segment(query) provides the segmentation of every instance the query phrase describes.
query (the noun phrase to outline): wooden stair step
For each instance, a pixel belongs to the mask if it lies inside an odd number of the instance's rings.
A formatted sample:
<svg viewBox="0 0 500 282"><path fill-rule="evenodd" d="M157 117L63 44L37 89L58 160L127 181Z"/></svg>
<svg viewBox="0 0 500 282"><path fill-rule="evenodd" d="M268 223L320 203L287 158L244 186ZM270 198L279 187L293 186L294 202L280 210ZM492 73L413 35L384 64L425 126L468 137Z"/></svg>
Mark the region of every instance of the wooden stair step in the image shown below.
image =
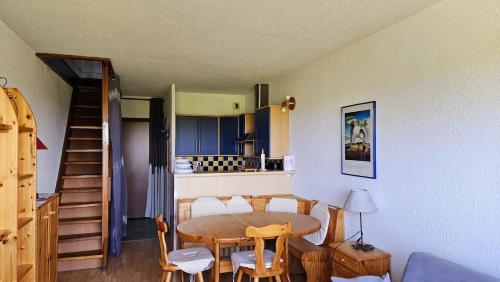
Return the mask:
<svg viewBox="0 0 500 282"><path fill-rule="evenodd" d="M8 124L0 123L0 130L6 130L4 131L10 130L12 129L12 125Z"/></svg>
<svg viewBox="0 0 500 282"><path fill-rule="evenodd" d="M96 100L100 100L103 98L99 95L102 93L94 92L96 94L100 94L98 95L75 95L75 98L82 99L89 99Z"/></svg>
<svg viewBox="0 0 500 282"><path fill-rule="evenodd" d="M84 174L82 175L64 175L63 174L62 179L73 179L90 178L100 178L103 176L101 175Z"/></svg>
<svg viewBox="0 0 500 282"><path fill-rule="evenodd" d="M102 130L102 127L100 126L81 125L74 125L69 127L72 129L78 129L95 130Z"/></svg>
<svg viewBox="0 0 500 282"><path fill-rule="evenodd" d="M66 152L69 153L83 153L98 152L102 152L102 149L67 149Z"/></svg>
<svg viewBox="0 0 500 282"><path fill-rule="evenodd" d="M59 224L67 224L65 225L74 224L79 224L94 223L98 223L102 222L102 217L98 216L94 216L96 217L84 217L64 218L60 218L59 220Z"/></svg>
<svg viewBox="0 0 500 282"><path fill-rule="evenodd" d="M17 281L22 281L24 277L33 267L33 265L31 264L22 264L17 266Z"/></svg>
<svg viewBox="0 0 500 282"><path fill-rule="evenodd" d="M83 193L98 192L102 192L102 187L84 187L82 188L65 188L61 189L61 192L64 193Z"/></svg>
<svg viewBox="0 0 500 282"><path fill-rule="evenodd" d="M80 104L72 106L76 108L89 109L101 109L101 108L100 104L99 106L91 105L85 105Z"/></svg>
<svg viewBox="0 0 500 282"><path fill-rule="evenodd" d="M63 164L68 165L102 165L102 161L67 161Z"/></svg>
<svg viewBox="0 0 500 282"><path fill-rule="evenodd" d="M19 132L33 132L34 130L34 128L25 126L19 126L18 128Z"/></svg>
<svg viewBox="0 0 500 282"><path fill-rule="evenodd" d="M74 115L70 118L88 119L102 119L102 116L100 115Z"/></svg>
<svg viewBox="0 0 500 282"><path fill-rule="evenodd" d="M74 202L60 203L60 208L80 208L91 207L95 207L102 206L102 202L100 201L93 201L89 202Z"/></svg>
<svg viewBox="0 0 500 282"><path fill-rule="evenodd" d="M33 221L33 217L19 217L18 220L18 229L21 229L22 228L32 221Z"/></svg>
<svg viewBox="0 0 500 282"><path fill-rule="evenodd" d="M71 141L101 141L102 139L102 137L69 137L68 140Z"/></svg>
<svg viewBox="0 0 500 282"><path fill-rule="evenodd" d="M90 251L73 252L69 253L62 253L58 254L58 257L59 261L63 261L80 260L90 259L103 258L103 255L102 250L92 250Z"/></svg>
<svg viewBox="0 0 500 282"><path fill-rule="evenodd" d="M102 236L101 232L98 232L94 233L83 233L79 234L63 235L58 236L59 243L61 243L73 241L80 241L84 240L91 239L101 238Z"/></svg>

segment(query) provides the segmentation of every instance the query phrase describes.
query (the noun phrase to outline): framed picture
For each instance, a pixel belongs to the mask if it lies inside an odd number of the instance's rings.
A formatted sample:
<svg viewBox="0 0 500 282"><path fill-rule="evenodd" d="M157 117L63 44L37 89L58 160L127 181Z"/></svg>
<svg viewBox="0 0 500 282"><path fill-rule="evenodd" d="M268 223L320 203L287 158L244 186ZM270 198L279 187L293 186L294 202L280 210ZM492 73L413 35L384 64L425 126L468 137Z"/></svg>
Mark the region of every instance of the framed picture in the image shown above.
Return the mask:
<svg viewBox="0 0 500 282"><path fill-rule="evenodd" d="M372 101L343 107L341 109L342 135L341 146L342 155L341 164L341 170L342 174L376 179L376 102Z"/></svg>

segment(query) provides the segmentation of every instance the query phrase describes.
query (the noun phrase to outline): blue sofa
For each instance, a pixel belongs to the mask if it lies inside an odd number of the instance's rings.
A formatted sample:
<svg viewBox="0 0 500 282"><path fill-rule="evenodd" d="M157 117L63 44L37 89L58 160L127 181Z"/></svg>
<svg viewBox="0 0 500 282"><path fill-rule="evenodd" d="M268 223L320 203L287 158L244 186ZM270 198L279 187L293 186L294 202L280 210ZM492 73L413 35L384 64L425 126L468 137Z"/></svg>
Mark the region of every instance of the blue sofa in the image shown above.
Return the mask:
<svg viewBox="0 0 500 282"><path fill-rule="evenodd" d="M500 279L481 273L457 264L432 255L427 253L419 252L415 252L410 255L403 274L402 282L500 282Z"/></svg>

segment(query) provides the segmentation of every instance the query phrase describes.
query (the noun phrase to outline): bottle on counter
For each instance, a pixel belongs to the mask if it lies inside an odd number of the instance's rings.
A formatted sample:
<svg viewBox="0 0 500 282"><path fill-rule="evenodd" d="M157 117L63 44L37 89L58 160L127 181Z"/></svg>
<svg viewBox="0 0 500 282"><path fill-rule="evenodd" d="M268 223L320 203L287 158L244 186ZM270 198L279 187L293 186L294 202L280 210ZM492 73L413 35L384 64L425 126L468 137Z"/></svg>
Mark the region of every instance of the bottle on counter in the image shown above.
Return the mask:
<svg viewBox="0 0 500 282"><path fill-rule="evenodd" d="M265 153L263 148L260 156L260 158L261 170L264 171L266 170L266 158Z"/></svg>

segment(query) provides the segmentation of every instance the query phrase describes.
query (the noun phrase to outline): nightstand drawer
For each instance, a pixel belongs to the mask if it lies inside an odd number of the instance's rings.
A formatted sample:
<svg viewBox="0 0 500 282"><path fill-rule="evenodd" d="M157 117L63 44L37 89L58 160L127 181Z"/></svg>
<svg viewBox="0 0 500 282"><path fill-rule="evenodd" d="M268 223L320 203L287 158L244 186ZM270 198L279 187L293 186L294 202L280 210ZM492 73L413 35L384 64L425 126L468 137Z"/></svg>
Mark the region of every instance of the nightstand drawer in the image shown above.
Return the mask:
<svg viewBox="0 0 500 282"><path fill-rule="evenodd" d="M346 255L341 252L336 252L334 255L334 260L336 263L341 265L349 269L354 272L359 273L361 268L361 263L358 261Z"/></svg>
<svg viewBox="0 0 500 282"><path fill-rule="evenodd" d="M360 275L358 273L354 272L348 268L339 263L334 263L333 268L333 275L337 277L348 278L352 278L357 277Z"/></svg>

